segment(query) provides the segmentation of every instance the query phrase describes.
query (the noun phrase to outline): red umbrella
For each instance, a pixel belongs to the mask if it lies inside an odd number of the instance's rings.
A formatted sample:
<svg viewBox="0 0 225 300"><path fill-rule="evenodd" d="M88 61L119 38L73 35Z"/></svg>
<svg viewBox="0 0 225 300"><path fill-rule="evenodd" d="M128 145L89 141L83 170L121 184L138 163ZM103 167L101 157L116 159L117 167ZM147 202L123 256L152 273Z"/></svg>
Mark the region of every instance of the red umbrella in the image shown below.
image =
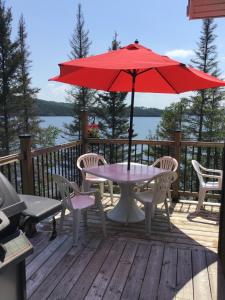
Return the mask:
<svg viewBox="0 0 225 300"><path fill-rule="evenodd" d="M131 97L130 123L128 157L128 170L130 169L131 149L132 142L133 120L134 96L135 92L170 93L177 94L188 91L225 86L225 82L205 73L193 68L188 67L184 64L153 52L153 51L140 45L136 42L125 47L102 54L85 58L73 60L59 64L60 70L60 75L50 79L56 81L93 89L118 92L132 92Z"/></svg>

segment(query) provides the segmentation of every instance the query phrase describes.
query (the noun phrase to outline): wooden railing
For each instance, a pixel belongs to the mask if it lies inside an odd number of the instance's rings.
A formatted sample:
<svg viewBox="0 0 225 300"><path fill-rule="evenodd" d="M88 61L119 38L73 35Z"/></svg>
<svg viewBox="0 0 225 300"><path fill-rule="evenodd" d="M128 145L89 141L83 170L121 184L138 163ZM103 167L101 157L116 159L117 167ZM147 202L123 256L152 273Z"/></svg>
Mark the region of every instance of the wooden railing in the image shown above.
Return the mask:
<svg viewBox="0 0 225 300"><path fill-rule="evenodd" d="M31 150L30 146L29 137L21 137L21 154L15 154L0 158L0 169L9 179L15 187L17 191L30 194L42 195L48 197L56 197L57 191L52 179L52 174L56 173L64 176L72 181L76 181L81 184L81 175L76 166L76 160L82 153L83 142L78 141L47 148L35 150ZM191 141L181 141L181 132L176 132L174 141L142 140L134 140L132 147L132 161L150 165L159 157L165 155L169 155L175 157L179 164L179 179L173 186L175 200L181 197L197 197L198 187L198 180L196 174L193 170L191 163L191 159L197 159L198 148L201 148L201 163L205 166L211 168L222 169L222 161L224 149L224 143L197 142ZM115 140L93 139L87 139L85 148L87 152L101 153L109 163L127 161L128 140L117 139ZM216 199L219 195L211 195Z"/></svg>
<svg viewBox="0 0 225 300"><path fill-rule="evenodd" d="M49 197L56 197L57 191L52 179L52 174L59 174L67 178L71 181L76 181L80 186L81 182L81 179L79 171L76 165L76 161L81 154L81 144L80 140L75 142L69 143L48 148L32 151L32 165L33 175L32 173L33 180L33 184L34 194Z"/></svg>
<svg viewBox="0 0 225 300"><path fill-rule="evenodd" d="M15 154L0 158L0 171L6 176L16 189L17 193L32 194L55 198L57 194L56 186L53 184L52 175L53 173L60 174L66 177L71 181L76 181L80 184L81 177L80 176L79 171L76 166L76 160L81 154L81 141L77 141L70 143L55 146L36 150L31 150L31 140L29 136L21 136L21 153Z"/></svg>
<svg viewBox="0 0 225 300"><path fill-rule="evenodd" d="M198 190L198 180L196 172L193 169L191 162L193 159L197 160L198 149L201 148L201 158L200 163L208 168L217 169L222 169L223 162L222 162L224 150L224 143L217 142L207 142L185 141L181 141L181 134L179 131L175 133L175 141L143 140L134 140L132 147L132 161L150 165L159 157L165 155L170 155L177 159L179 165L178 174L178 179L173 187L173 195L175 199L182 197L191 197L196 198ZM88 150L94 152L102 154L111 163L125 161L127 158L128 140L108 140L88 139ZM219 199L218 194L213 193L208 195L213 198Z"/></svg>
<svg viewBox="0 0 225 300"><path fill-rule="evenodd" d="M0 157L0 171L6 176L16 189L17 193L21 193L23 192L22 181L21 162L21 156L18 152L17 154L7 155L9 156Z"/></svg>

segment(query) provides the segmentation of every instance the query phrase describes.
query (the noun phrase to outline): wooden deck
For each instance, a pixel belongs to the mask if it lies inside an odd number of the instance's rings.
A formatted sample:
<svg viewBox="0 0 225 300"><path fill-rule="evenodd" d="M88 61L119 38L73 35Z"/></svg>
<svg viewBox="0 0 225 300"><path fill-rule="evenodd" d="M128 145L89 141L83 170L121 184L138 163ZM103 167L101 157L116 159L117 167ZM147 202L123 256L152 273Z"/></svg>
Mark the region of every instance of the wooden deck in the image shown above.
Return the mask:
<svg viewBox="0 0 225 300"><path fill-rule="evenodd" d="M127 226L107 221L107 239L103 238L97 212L93 209L88 214L88 228L82 222L79 245L72 248L71 229L71 216L67 215L63 233L49 243L49 222L42 223L39 227L39 233L31 240L34 246L34 253L27 260L27 293L28 299L36 299L40 300L47 299L84 299L88 300L101 299L109 300L114 299L164 299L168 300L173 299L181 300L194 299L225 299L225 282L220 269L217 253L219 208L214 206L205 206L205 210L198 215L195 214L195 205L186 203L174 204L171 208L173 228L169 233L163 207L158 207L153 223L151 239L146 239L144 232L144 223L133 224ZM109 198L104 198L105 211L111 209Z"/></svg>

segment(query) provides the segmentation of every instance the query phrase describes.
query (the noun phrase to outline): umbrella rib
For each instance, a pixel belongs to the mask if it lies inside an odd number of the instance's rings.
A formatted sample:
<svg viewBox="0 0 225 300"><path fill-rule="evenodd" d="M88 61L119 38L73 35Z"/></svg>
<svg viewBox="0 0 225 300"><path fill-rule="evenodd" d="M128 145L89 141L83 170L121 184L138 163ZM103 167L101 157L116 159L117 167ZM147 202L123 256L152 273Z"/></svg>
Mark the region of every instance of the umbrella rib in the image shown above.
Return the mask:
<svg viewBox="0 0 225 300"><path fill-rule="evenodd" d="M137 71L137 76L147 72L153 69L152 67L150 68L149 68L145 70L138 72Z"/></svg>
<svg viewBox="0 0 225 300"><path fill-rule="evenodd" d="M109 91L116 80L120 74L121 72L121 70L119 70L119 71L113 79L110 84L108 88L107 87L107 91Z"/></svg>
<svg viewBox="0 0 225 300"><path fill-rule="evenodd" d="M155 69L156 71L166 82L175 92L175 93L179 94L179 93L174 87L162 73L156 68Z"/></svg>

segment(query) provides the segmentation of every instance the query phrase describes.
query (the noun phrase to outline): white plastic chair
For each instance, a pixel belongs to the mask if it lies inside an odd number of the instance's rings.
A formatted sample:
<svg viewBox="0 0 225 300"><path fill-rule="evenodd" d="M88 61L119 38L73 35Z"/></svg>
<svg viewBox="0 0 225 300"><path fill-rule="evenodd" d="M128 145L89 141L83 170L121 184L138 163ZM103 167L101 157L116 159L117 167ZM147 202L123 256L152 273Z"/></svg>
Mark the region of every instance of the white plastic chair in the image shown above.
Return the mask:
<svg viewBox="0 0 225 300"><path fill-rule="evenodd" d="M113 185L112 181L89 174L84 172L83 168L95 167L101 165L107 164L107 163L103 156L93 153L89 153L82 155L78 158L77 163L77 167L81 170L83 179L82 188L82 190L87 191L88 191L91 185L95 183L100 184L100 192L102 197L103 197L104 189L104 182L108 182L111 199L111 204L113 204Z"/></svg>
<svg viewBox="0 0 225 300"><path fill-rule="evenodd" d="M145 213L146 229L146 233L149 237L150 236L151 230L151 219L154 211L154 207L158 204L160 203L164 203L165 205L167 217L169 225L170 230L172 228L171 227L169 211L167 202L166 197L171 185L177 178L177 173L172 171L168 171L168 173L164 173L156 176L153 178L154 182L153 189L140 192L133 193L133 198L134 198L144 204ZM146 183L146 185L147 185L152 182L151 181Z"/></svg>
<svg viewBox="0 0 225 300"><path fill-rule="evenodd" d="M75 182L72 183L62 176L60 175L52 174L53 181L57 184L62 200L62 208L60 224L60 231L62 230L65 214L66 209L72 212L73 216L73 244L76 245L78 240L79 227L81 210L90 208L96 204L100 210L103 232L104 236L106 236L105 217L100 195L99 192L94 191L84 192L80 192L78 187ZM86 219L88 214L85 214ZM91 195L94 196L95 197L91 197ZM85 220L87 224L87 219Z"/></svg>
<svg viewBox="0 0 225 300"><path fill-rule="evenodd" d="M176 159L170 156L164 156L159 158L150 166L152 166L157 167L171 171L175 172L176 171L178 167L178 163ZM167 192L167 195L169 199L170 205L172 202L172 200L170 188L169 188ZM150 186L152 187L154 183L154 181L151 181Z"/></svg>
<svg viewBox="0 0 225 300"><path fill-rule="evenodd" d="M199 181L199 192L197 209L195 210L199 211L203 205L203 204L206 194L207 191L217 190L221 190L222 188L222 178L223 174L222 170L208 169L204 167L195 160L192 160L192 165L197 174ZM209 181L205 180L206 178L213 179L215 180L213 181Z"/></svg>

